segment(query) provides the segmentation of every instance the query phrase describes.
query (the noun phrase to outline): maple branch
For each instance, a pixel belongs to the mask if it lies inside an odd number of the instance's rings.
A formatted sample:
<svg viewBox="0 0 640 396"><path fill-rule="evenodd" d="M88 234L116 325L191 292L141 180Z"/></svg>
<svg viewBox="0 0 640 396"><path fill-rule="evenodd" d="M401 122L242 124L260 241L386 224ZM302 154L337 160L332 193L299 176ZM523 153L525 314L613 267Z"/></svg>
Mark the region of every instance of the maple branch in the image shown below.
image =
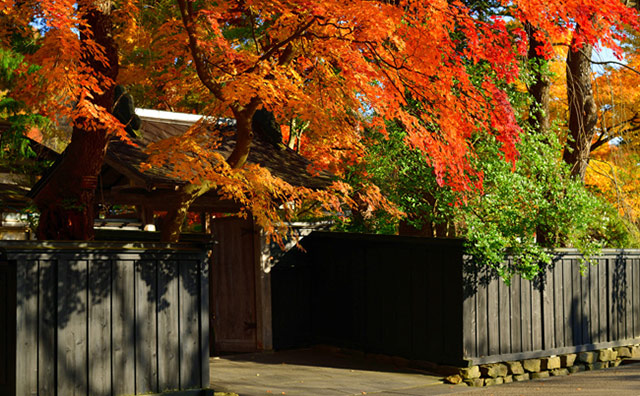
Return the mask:
<svg viewBox="0 0 640 396"><path fill-rule="evenodd" d="M588 60L593 64L603 65L608 64L612 64L616 65L621 66L639 75L640 75L640 71L637 70L621 62L615 61L600 61Z"/></svg>
<svg viewBox="0 0 640 396"><path fill-rule="evenodd" d="M201 53L198 43L197 36L195 29L195 24L193 20L193 9L192 2L188 0L177 0L180 10L183 23L189 39L189 45L194 61L198 76L207 89L215 95L220 100L224 100L220 86L214 82L212 77L207 68L207 64L208 62Z"/></svg>
<svg viewBox="0 0 640 396"><path fill-rule="evenodd" d="M313 17L310 21L303 25L298 28L292 35L278 43L275 44L269 47L263 55L258 58L254 65L239 74L250 73L254 71L262 61L268 59L277 51L281 48L288 45L293 40L300 37L317 19L317 17ZM184 0L177 0L180 1L186 1Z"/></svg>

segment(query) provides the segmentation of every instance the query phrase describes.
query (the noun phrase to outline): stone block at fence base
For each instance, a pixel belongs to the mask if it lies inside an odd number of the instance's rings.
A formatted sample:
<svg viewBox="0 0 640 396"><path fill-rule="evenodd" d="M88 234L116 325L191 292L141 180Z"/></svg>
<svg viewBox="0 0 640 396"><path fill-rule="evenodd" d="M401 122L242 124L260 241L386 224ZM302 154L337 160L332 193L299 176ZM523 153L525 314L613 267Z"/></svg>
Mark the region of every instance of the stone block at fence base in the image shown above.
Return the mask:
<svg viewBox="0 0 640 396"><path fill-rule="evenodd" d="M609 367L609 362L602 362L598 361L600 362L595 362L591 364L586 364L585 366L587 370L597 370L607 368Z"/></svg>
<svg viewBox="0 0 640 396"><path fill-rule="evenodd" d="M569 375L569 372L567 368L556 368L558 369L551 370L550 373L551 376L564 376Z"/></svg>
<svg viewBox="0 0 640 396"><path fill-rule="evenodd" d="M611 349L603 349L598 352L598 361L602 362L606 362L614 360L617 358L617 352L616 352Z"/></svg>
<svg viewBox="0 0 640 396"><path fill-rule="evenodd" d="M578 364L568 367L567 369L570 374L572 374L586 370L586 367L582 364Z"/></svg>
<svg viewBox="0 0 640 396"><path fill-rule="evenodd" d="M636 345L632 347L631 348L631 357L634 358L640 358L640 346Z"/></svg>
<svg viewBox="0 0 640 396"><path fill-rule="evenodd" d="M480 371L482 376L491 378L502 377L506 376L508 373L508 369L506 365L498 363L494 364L486 364L480 366Z"/></svg>
<svg viewBox="0 0 640 396"><path fill-rule="evenodd" d="M530 375L527 373L524 374L516 375L513 376L513 380L516 382L526 381L530 380Z"/></svg>
<svg viewBox="0 0 640 396"><path fill-rule="evenodd" d="M497 385L505 383L503 377L497 377L495 378L489 378L485 379L485 386Z"/></svg>
<svg viewBox="0 0 640 396"><path fill-rule="evenodd" d="M519 361L515 361L511 362L506 362L506 364L509 370L509 374L515 375L524 374L524 369L522 363Z"/></svg>
<svg viewBox="0 0 640 396"><path fill-rule="evenodd" d="M629 347L624 346L622 347L618 347L614 348L614 351L617 352L617 357L620 358L631 358L632 356L631 348Z"/></svg>
<svg viewBox="0 0 640 396"><path fill-rule="evenodd" d="M479 378L482 375L478 366L471 366L473 367L466 368L462 368L460 371L460 375L461 375L463 379L467 380Z"/></svg>
<svg viewBox="0 0 640 396"><path fill-rule="evenodd" d="M456 374L457 375L453 375L446 377L445 378L445 382L452 384L457 384L461 383L463 379L462 378L460 375Z"/></svg>
<svg viewBox="0 0 640 396"><path fill-rule="evenodd" d="M545 358L541 359L541 370L549 370L556 369L560 368L561 361L560 357L547 357L549 358Z"/></svg>
<svg viewBox="0 0 640 396"><path fill-rule="evenodd" d="M541 360L539 359L528 359L523 361L523 365L524 369L528 372L539 372L541 367Z"/></svg>
<svg viewBox="0 0 640 396"><path fill-rule="evenodd" d="M568 367L573 366L576 360L577 356L577 354L566 354L568 355L564 355L560 356L561 364L562 367Z"/></svg>
<svg viewBox="0 0 640 396"><path fill-rule="evenodd" d="M537 372L531 373L531 379L535 379L548 378L550 375L549 371L540 371L542 372Z"/></svg>
<svg viewBox="0 0 640 396"><path fill-rule="evenodd" d="M578 361L583 363L590 364L594 363L597 359L598 355L597 352L580 352L578 355L577 359Z"/></svg>
<svg viewBox="0 0 640 396"><path fill-rule="evenodd" d="M513 376L511 375L507 375L509 376L504 377L504 383L512 383L513 381Z"/></svg>
<svg viewBox="0 0 640 396"><path fill-rule="evenodd" d="M485 379L481 378L474 378L476 379L471 379L463 381L469 386L476 387L480 387L484 386L484 383Z"/></svg>
<svg viewBox="0 0 640 396"><path fill-rule="evenodd" d="M620 359L620 358L613 361L609 362L609 367L617 367L621 364L623 359Z"/></svg>

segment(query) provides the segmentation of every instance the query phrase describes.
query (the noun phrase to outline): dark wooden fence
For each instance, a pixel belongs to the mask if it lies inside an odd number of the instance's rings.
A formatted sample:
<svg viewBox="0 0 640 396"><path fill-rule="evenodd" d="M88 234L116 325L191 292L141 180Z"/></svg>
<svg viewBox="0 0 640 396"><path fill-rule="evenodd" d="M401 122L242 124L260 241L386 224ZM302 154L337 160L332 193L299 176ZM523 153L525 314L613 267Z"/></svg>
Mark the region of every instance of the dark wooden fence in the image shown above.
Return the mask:
<svg viewBox="0 0 640 396"><path fill-rule="evenodd" d="M510 288L493 274L463 255L463 241L422 238L324 233L314 233L303 241L306 253L294 250L282 256L272 272L273 338L276 349L320 343L452 365L487 363L640 343L640 251L605 250L595 266L590 266L584 275L580 275L579 256L575 250L559 250L553 265L533 282L514 277Z"/></svg>
<svg viewBox="0 0 640 396"><path fill-rule="evenodd" d="M588 266L582 275L580 271L579 258L575 250L558 250L554 263L537 279L529 281L516 277L509 288L501 281L470 265L465 269L464 332L464 357L476 363L503 361L597 349L640 343L640 250L606 250L594 260L598 265Z"/></svg>
<svg viewBox="0 0 640 396"><path fill-rule="evenodd" d="M15 286L16 304L9 311L15 310L16 358L8 364L15 369L15 395L62 396L76 396L129 395L167 390L207 387L209 383L208 272L205 250L177 245L97 243L17 243L0 242L0 246L15 277L6 279Z"/></svg>
<svg viewBox="0 0 640 396"><path fill-rule="evenodd" d="M407 358L462 365L462 294L461 257L462 241L385 236L325 233L314 232L302 241L307 253L294 249L282 257L272 270L273 339L275 348L285 348L318 343L334 345L376 353L403 356Z"/></svg>

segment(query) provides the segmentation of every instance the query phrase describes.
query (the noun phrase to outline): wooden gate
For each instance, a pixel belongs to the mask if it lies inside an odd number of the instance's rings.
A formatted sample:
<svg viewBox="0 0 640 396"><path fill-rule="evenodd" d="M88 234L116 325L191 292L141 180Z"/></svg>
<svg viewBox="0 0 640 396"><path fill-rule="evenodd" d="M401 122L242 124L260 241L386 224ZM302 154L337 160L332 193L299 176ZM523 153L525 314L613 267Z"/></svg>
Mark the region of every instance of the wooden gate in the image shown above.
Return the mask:
<svg viewBox="0 0 640 396"><path fill-rule="evenodd" d="M214 219L212 223L212 229L216 242L212 263L210 297L212 305L211 317L215 352L250 352L257 351L256 277L256 254L254 245L256 233L251 219L240 219L236 217Z"/></svg>

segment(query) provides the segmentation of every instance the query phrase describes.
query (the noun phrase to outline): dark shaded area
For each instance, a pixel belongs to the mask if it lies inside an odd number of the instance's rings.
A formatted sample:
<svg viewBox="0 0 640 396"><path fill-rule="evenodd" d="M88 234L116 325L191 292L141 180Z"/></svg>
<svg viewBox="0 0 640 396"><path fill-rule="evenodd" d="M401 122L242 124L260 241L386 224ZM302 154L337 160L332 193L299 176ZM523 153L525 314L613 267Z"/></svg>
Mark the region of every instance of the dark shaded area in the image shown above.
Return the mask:
<svg viewBox="0 0 640 396"><path fill-rule="evenodd" d="M455 365L462 363L462 241L424 238L315 232L301 241L306 253L294 249L282 257L272 270L273 339L275 348L289 348L315 344L325 344L368 352Z"/></svg>
<svg viewBox="0 0 640 396"><path fill-rule="evenodd" d="M314 232L301 242L306 252L294 249L279 257L272 273L273 338L275 348L292 348L320 344L452 365L468 360L476 364L515 360L598 349L637 343L640 339L640 251L606 250L597 259L599 265L588 265L582 274L577 250L565 249L558 251L551 264L544 267L540 275L530 281L514 275L509 286L491 269L463 254L463 241L455 240Z"/></svg>
<svg viewBox="0 0 640 396"><path fill-rule="evenodd" d="M197 388L208 386L208 321L208 277L206 251L203 246L184 244L166 245L162 244L2 242L0 248L15 268L17 308L13 315L18 331L15 345L20 345L19 354L8 364L19 372L31 372L36 375L18 376L17 391L6 395L34 393L52 395L81 394L95 396L152 392L173 389ZM169 334L157 328L160 318L180 330ZM174 359L158 359L168 353Z"/></svg>
<svg viewBox="0 0 640 396"><path fill-rule="evenodd" d="M0 320L2 324L0 327L0 394L5 395L11 395L15 394L15 381L16 377L15 366L15 337L16 323L15 318L16 308L15 281L16 277L15 266L10 264L7 260L5 255L0 252Z"/></svg>

